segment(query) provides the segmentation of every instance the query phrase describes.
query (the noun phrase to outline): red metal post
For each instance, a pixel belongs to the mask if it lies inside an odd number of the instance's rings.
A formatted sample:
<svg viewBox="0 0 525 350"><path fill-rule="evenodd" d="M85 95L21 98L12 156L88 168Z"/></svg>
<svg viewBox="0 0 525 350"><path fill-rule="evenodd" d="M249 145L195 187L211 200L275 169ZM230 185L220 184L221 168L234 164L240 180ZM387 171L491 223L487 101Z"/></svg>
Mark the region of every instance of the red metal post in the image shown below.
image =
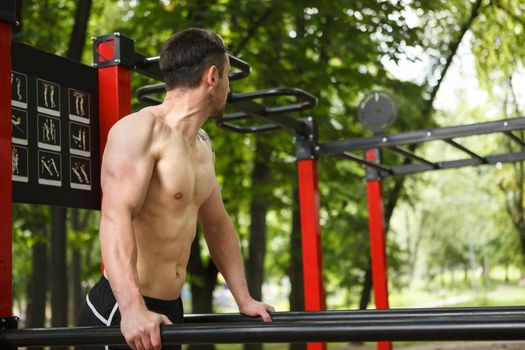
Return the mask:
<svg viewBox="0 0 525 350"><path fill-rule="evenodd" d="M377 309L389 309L388 292L387 265L384 216L383 207L381 181L379 177L375 179L367 179L367 191L368 199L369 221L370 249L371 255L372 280L375 304ZM366 159L373 162L379 159L379 150L370 150L366 152ZM392 350L392 342L377 342L377 350Z"/></svg>
<svg viewBox="0 0 525 350"><path fill-rule="evenodd" d="M297 160L299 183L299 192L301 219L302 243L302 249L305 296L305 311L317 311L326 309L323 281L323 271L321 237L321 232L319 218L319 205L320 201L318 187L317 159ZM326 343L308 343L308 350L326 350Z"/></svg>
<svg viewBox="0 0 525 350"><path fill-rule="evenodd" d="M131 74L130 70L117 65L98 68L99 114L100 156L101 164L107 140L108 134L112 126L120 119L131 113ZM115 56L115 40L100 43L95 49L98 53L99 60L105 59L103 61L112 60ZM101 269L103 272L104 268L102 261Z"/></svg>
<svg viewBox="0 0 525 350"><path fill-rule="evenodd" d="M0 21L0 170L0 211L1 215L0 220L0 317L7 317L12 316L12 201L12 172L11 153L12 149L11 128L11 24L6 22Z"/></svg>
<svg viewBox="0 0 525 350"><path fill-rule="evenodd" d="M105 147L108 133L112 126L121 118L131 113L131 77L130 70L118 65L112 65L98 69L99 87L99 109L100 131L100 143L101 161ZM112 60L116 56L115 51L115 40L101 42L95 49L98 51L98 60L97 64Z"/></svg>

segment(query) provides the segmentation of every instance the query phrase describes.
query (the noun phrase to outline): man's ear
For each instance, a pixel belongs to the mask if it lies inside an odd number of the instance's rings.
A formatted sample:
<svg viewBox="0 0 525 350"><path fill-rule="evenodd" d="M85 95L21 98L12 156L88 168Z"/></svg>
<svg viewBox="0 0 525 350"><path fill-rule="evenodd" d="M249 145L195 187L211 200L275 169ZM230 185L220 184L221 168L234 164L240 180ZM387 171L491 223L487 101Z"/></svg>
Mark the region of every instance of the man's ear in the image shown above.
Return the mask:
<svg viewBox="0 0 525 350"><path fill-rule="evenodd" d="M218 74L217 66L213 65L205 71L205 79L206 83L210 86L214 86L217 82Z"/></svg>

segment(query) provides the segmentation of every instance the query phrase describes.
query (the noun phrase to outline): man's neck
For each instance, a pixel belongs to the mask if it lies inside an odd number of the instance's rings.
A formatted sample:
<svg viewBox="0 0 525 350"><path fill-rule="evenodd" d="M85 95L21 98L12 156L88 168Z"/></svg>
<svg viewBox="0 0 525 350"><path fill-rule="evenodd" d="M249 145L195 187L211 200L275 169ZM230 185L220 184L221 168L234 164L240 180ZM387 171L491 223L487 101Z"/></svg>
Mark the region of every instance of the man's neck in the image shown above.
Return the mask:
<svg viewBox="0 0 525 350"><path fill-rule="evenodd" d="M175 90L167 92L164 100L162 104L164 111L164 122L171 128L181 133L191 144L196 141L199 130L207 120L209 115L208 106L205 95L203 95L198 89L184 92Z"/></svg>

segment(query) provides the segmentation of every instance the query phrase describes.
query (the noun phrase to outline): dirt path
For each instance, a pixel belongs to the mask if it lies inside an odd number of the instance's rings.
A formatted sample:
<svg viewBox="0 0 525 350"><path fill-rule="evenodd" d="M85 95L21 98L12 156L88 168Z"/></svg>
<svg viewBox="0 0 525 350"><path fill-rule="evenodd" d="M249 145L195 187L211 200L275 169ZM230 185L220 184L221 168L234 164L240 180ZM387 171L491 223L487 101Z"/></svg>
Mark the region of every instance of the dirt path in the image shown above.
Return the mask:
<svg viewBox="0 0 525 350"><path fill-rule="evenodd" d="M525 341L506 341L498 342L480 341L478 342L451 342L441 343L417 344L406 344L406 343L394 345L394 350L520 350L525 349ZM355 345L350 345L343 347L337 348L337 350L375 350L376 348L375 344L369 343L371 344Z"/></svg>

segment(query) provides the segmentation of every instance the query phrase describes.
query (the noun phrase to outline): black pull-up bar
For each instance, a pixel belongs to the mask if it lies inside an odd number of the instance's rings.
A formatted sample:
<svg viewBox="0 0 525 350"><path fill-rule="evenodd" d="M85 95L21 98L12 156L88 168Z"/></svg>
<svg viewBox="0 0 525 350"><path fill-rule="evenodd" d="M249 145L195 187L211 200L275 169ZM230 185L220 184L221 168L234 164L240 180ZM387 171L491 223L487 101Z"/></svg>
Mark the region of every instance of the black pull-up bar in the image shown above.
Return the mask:
<svg viewBox="0 0 525 350"><path fill-rule="evenodd" d="M136 70L142 73L162 80L159 67L160 56L152 57L145 57L137 54L135 69ZM136 95L139 101L152 105L160 104L163 101L149 95L153 94L165 92L165 83L157 83L159 84L147 85L137 88ZM229 75L229 80L232 81L239 80L248 76L251 71L250 65L246 62L236 57L229 55L230 65L238 69L238 71L231 72ZM150 72L154 70L159 72L157 75L147 74L144 72Z"/></svg>
<svg viewBox="0 0 525 350"><path fill-rule="evenodd" d="M134 53L134 65L132 68L136 71L159 80L162 80L162 76L159 65L160 56L146 57L138 53ZM251 66L246 62L234 56L228 55L230 62L231 67L237 68L239 70L229 73L229 80L232 81L238 80L247 77L251 72ZM160 90L155 92L161 92L164 90Z"/></svg>
<svg viewBox="0 0 525 350"><path fill-rule="evenodd" d="M307 136L308 132L308 128L306 124L300 120L283 115L287 113L303 111L317 106L317 98L302 89L294 88L273 88L244 93L234 93L230 94L228 101L233 107L239 110L239 112L227 114L218 120L217 124L222 127L238 132L250 133L268 131L279 129L285 129L303 136ZM269 106L253 101L257 99L266 99L271 97L296 97L298 102L282 105ZM230 123L234 121L251 118L254 117L272 122L268 124L256 126L243 126Z"/></svg>

